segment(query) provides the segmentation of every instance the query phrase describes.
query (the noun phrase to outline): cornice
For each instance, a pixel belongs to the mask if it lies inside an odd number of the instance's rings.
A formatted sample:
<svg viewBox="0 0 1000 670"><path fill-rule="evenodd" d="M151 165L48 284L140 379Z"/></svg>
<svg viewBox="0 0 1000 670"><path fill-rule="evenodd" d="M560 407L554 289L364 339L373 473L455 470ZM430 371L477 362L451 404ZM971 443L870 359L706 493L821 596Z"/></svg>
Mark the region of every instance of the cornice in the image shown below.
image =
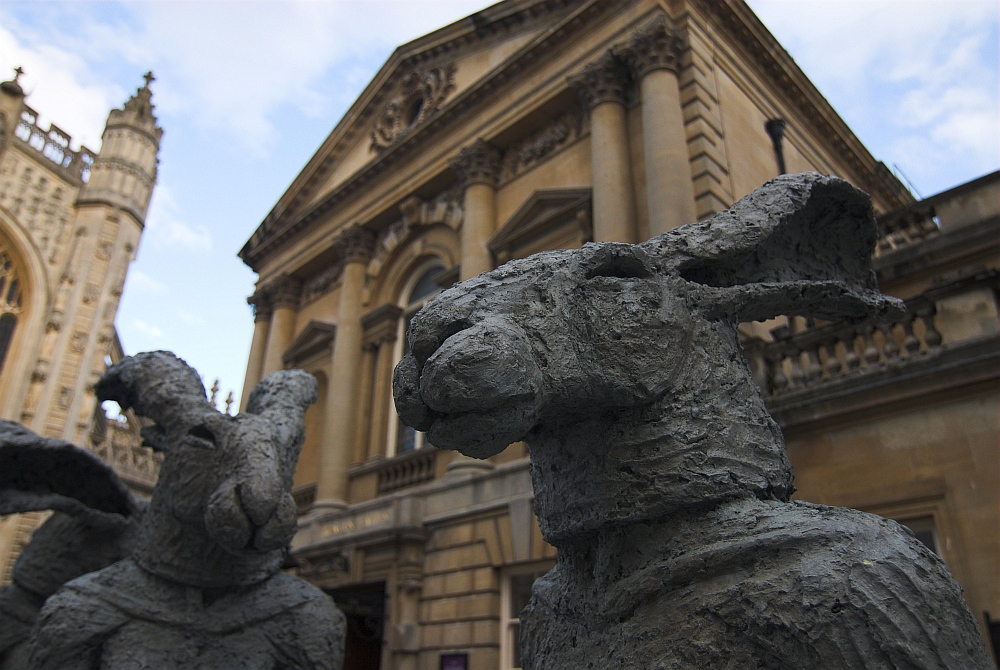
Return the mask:
<svg viewBox="0 0 1000 670"><path fill-rule="evenodd" d="M347 199L357 194L388 169L410 155L430 138L446 128L468 113L478 104L540 62L570 35L575 34L605 13L623 6L623 0L586 0L578 8L516 52L500 66L482 78L474 85L451 99L439 112L393 147L374 159L349 177L319 201L301 212L279 217L275 213L281 206L276 207L238 254L247 265L256 270L265 255L282 246ZM347 117L337 128L356 125L357 118L352 118L348 124ZM560 7L569 6L576 3L567 0L553 3Z"/></svg>
<svg viewBox="0 0 1000 670"><path fill-rule="evenodd" d="M803 118L813 125L818 136L826 138L836 153L865 185L870 187L891 210L913 202L913 197L882 163L874 158L833 108L743 0L686 0L689 4L698 8L702 16L715 23L734 39L734 44L741 46L754 64L763 72L764 78L781 91L789 102L801 112Z"/></svg>

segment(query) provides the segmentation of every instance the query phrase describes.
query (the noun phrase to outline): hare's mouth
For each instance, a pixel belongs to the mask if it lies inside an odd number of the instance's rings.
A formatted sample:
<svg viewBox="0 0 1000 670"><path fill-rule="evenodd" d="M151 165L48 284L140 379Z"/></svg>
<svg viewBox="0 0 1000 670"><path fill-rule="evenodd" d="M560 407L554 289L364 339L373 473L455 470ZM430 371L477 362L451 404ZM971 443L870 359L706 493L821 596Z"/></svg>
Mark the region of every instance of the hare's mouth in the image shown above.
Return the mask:
<svg viewBox="0 0 1000 670"><path fill-rule="evenodd" d="M413 356L407 356L396 369L394 387L397 410L403 422L428 432L429 440L438 447L458 450L467 455L484 458L499 452L509 444L522 438L537 423L542 382L542 375L533 358L525 336L517 327L501 319L489 319L448 336L421 367Z"/></svg>

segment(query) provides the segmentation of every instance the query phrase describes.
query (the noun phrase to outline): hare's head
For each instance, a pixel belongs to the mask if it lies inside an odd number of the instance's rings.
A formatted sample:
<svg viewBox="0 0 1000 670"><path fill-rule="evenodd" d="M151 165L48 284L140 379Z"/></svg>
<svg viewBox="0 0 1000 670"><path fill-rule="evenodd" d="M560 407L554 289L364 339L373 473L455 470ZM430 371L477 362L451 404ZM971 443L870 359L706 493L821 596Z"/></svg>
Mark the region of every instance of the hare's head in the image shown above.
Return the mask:
<svg viewBox="0 0 1000 670"><path fill-rule="evenodd" d="M899 308L879 293L868 261L877 235L869 196L838 178L807 174L778 178L706 222L684 226L639 245L611 243L589 244L579 250L547 252L513 262L448 289L415 316L408 333L411 352L395 370L394 393L401 420L427 433L432 444L482 458L496 453L515 440L528 439L535 465L537 506L544 513L546 496L563 485L592 487L619 472L632 471L656 479L633 488L656 485L688 500L722 485L786 497L791 491L791 473L779 438L741 439L739 424L761 426L776 434L739 353L736 323L787 314L829 319L861 320ZM582 437L598 455L582 455L570 429L600 417L604 431L590 431ZM559 450L577 450L564 468L533 448L542 441ZM715 428L704 421L725 414L734 434L712 447ZM630 450L624 463L615 460L628 442L648 438L646 447ZM678 433L669 445L652 443L657 431ZM558 483L539 493L539 475ZM671 500L671 493L658 491L657 500ZM551 477L542 473L542 462L551 467Z"/></svg>
<svg viewBox="0 0 1000 670"><path fill-rule="evenodd" d="M110 367L95 388L100 399L117 402L156 422L142 431L146 443L165 454L151 508L169 510L169 514L194 532L200 531L224 550L234 553L279 554L296 532L296 506L290 493L294 470L303 438L303 414L316 397L316 384L311 375L299 370L277 372L262 381L251 394L246 412L233 416L218 412L206 399L204 388L197 372L171 353L159 351L134 355Z"/></svg>

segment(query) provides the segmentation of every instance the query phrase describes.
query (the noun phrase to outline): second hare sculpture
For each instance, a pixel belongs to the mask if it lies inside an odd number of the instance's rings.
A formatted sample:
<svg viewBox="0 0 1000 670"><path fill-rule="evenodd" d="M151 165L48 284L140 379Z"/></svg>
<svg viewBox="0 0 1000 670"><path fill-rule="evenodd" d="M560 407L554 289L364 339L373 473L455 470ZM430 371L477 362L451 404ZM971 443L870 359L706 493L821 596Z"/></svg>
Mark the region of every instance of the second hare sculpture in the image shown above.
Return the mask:
<svg viewBox="0 0 1000 670"><path fill-rule="evenodd" d="M289 490L303 438L303 415L316 396L316 381L304 371L282 371L265 378L252 392L245 412L233 417L219 412L208 402L198 373L169 352L150 352L127 358L111 367L95 387L100 400L113 400L156 422L142 431L145 441L166 454L151 501L132 531L123 520L114 529L115 545L101 545L109 557L126 544L125 559L72 580L44 601L29 640L15 649L33 670L85 670L139 668L205 670L221 668L339 670L343 662L345 619L330 597L308 583L281 571L285 549L297 529L297 510ZM86 468L73 471L67 458L80 460L69 445L57 446L12 424L0 425L0 454L15 454L9 461L32 472L10 479L0 497L37 510L39 494L69 509L92 507L105 517L127 518L132 504L127 496L87 495ZM62 459L30 459L31 450L46 447ZM30 554L26 552L44 566L45 557ZM25 563L26 574L40 571ZM31 463L47 468L41 475Z"/></svg>

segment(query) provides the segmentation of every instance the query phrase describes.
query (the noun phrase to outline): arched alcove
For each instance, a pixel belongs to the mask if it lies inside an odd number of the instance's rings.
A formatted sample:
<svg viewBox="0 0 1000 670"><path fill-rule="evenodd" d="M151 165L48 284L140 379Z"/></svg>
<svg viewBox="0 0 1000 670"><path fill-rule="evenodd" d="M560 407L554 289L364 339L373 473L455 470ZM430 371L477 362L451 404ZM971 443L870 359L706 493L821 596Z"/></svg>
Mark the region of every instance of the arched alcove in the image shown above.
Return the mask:
<svg viewBox="0 0 1000 670"><path fill-rule="evenodd" d="M0 344L4 349L0 366L0 418L19 421L21 408L44 331L46 306L48 302L48 285L41 254L27 233L7 210L0 208L0 263L6 268L2 271L4 278L0 299Z"/></svg>

